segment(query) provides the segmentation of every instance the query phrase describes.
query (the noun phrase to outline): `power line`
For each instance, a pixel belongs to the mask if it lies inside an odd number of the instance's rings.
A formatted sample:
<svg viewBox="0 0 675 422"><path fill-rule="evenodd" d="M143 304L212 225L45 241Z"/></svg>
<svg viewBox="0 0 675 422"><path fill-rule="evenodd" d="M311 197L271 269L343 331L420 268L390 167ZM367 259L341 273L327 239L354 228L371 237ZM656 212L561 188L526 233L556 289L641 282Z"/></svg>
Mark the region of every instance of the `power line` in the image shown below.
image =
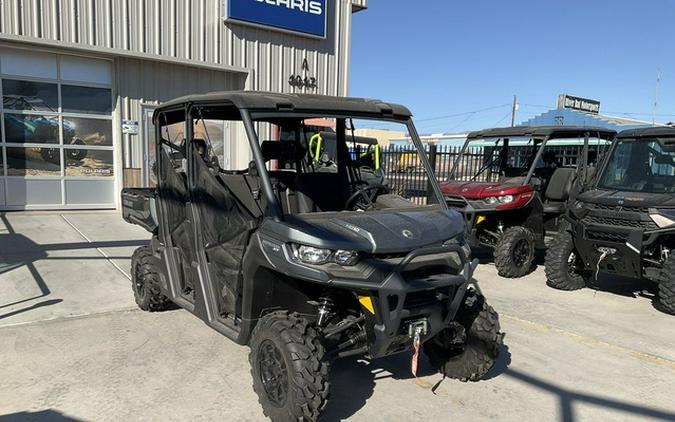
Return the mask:
<svg viewBox="0 0 675 422"><path fill-rule="evenodd" d="M498 127L498 125L502 123L505 120L512 115L511 111L509 111L506 115L492 125L490 126L493 127Z"/></svg>
<svg viewBox="0 0 675 422"><path fill-rule="evenodd" d="M475 114L478 113L491 110L508 106L511 106L511 104L501 104L503 105L494 106L476 110L465 112L435 117L422 119L416 119L417 122L431 121L436 120L441 120L449 118Z"/></svg>

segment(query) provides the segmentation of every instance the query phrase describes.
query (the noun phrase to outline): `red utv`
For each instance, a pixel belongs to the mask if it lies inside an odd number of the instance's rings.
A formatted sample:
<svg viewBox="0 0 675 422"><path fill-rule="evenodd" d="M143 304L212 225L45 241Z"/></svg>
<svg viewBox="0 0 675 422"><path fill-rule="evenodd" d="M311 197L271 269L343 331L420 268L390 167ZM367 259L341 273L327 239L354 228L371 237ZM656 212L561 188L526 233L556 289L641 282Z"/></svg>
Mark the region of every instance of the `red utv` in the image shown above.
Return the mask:
<svg viewBox="0 0 675 422"><path fill-rule="evenodd" d="M489 129L470 133L454 164L447 181L440 185L449 205L462 210L471 226L470 245L494 248L494 259L499 275L512 278L521 277L532 270L535 250L545 248L545 238L547 231L557 232L569 198L579 192L583 185L582 181L589 179L599 156L615 137L616 131L598 127L547 126L543 127L513 127ZM577 166L585 160L590 166Z"/></svg>

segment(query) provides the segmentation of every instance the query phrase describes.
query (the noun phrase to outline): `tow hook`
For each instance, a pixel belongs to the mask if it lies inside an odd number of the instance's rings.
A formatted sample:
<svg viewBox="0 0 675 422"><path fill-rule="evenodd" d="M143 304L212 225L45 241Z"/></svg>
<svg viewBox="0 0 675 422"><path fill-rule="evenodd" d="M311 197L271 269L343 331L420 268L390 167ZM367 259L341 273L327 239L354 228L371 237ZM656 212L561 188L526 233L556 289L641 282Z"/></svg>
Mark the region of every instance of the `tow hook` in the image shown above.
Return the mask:
<svg viewBox="0 0 675 422"><path fill-rule="evenodd" d="M413 339L418 335L425 336L428 332L428 320L425 318L417 320L407 322L408 336Z"/></svg>
<svg viewBox="0 0 675 422"><path fill-rule="evenodd" d="M600 265L603 260L608 256L616 254L617 250L615 248L607 247L598 247L597 250L601 254L597 262L596 267L595 279L596 283L598 281L598 277L600 270Z"/></svg>
<svg viewBox="0 0 675 422"><path fill-rule="evenodd" d="M413 340L413 346L414 350L413 355L411 361L411 371L413 376L417 379L417 372L419 352L420 344L421 340L421 336L428 334L428 322L426 318L422 319L408 322L408 334Z"/></svg>

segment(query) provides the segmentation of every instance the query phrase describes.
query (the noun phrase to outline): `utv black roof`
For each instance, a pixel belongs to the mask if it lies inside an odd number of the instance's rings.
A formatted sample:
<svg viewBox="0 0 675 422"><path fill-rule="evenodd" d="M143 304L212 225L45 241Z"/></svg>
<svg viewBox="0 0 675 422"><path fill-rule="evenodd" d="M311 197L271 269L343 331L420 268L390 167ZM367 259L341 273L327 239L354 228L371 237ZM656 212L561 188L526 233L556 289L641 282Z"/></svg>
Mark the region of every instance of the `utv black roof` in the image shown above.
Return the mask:
<svg viewBox="0 0 675 422"><path fill-rule="evenodd" d="M616 135L616 131L602 127L586 126L517 126L513 127L493 128L470 132L466 139L506 138L511 137L538 137L542 138L547 136L551 137L566 138L583 136L585 132L589 132L592 136L598 134L602 138L612 138Z"/></svg>
<svg viewBox="0 0 675 422"><path fill-rule="evenodd" d="M247 109L251 111L285 112L360 115L373 115L401 119L407 119L413 114L404 106L375 99L341 97L306 94L286 94L256 91L222 91L203 94L183 96L164 103L157 109L158 112L178 106L187 104L202 105L228 103L239 109Z"/></svg>
<svg viewBox="0 0 675 422"><path fill-rule="evenodd" d="M648 127L633 129L626 130L619 132L618 137L621 138L641 138L646 137L650 138L667 137L675 137L675 127L669 126L667 127Z"/></svg>

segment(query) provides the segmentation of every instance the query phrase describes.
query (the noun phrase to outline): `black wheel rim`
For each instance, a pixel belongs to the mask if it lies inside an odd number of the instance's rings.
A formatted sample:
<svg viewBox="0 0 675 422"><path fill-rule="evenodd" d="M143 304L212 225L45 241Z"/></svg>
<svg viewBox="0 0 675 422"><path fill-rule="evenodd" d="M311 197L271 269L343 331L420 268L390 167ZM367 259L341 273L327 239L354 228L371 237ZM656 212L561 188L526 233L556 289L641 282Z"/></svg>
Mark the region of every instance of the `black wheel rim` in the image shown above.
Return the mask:
<svg viewBox="0 0 675 422"><path fill-rule="evenodd" d="M270 340L264 340L260 345L258 350L259 362L260 379L263 385L268 400L274 405L278 407L282 407L287 399L289 386L288 383L288 372L286 364L280 349Z"/></svg>
<svg viewBox="0 0 675 422"><path fill-rule="evenodd" d="M514 246L512 255L514 264L518 267L522 267L529 261L530 248L529 244L526 239L519 239Z"/></svg>

